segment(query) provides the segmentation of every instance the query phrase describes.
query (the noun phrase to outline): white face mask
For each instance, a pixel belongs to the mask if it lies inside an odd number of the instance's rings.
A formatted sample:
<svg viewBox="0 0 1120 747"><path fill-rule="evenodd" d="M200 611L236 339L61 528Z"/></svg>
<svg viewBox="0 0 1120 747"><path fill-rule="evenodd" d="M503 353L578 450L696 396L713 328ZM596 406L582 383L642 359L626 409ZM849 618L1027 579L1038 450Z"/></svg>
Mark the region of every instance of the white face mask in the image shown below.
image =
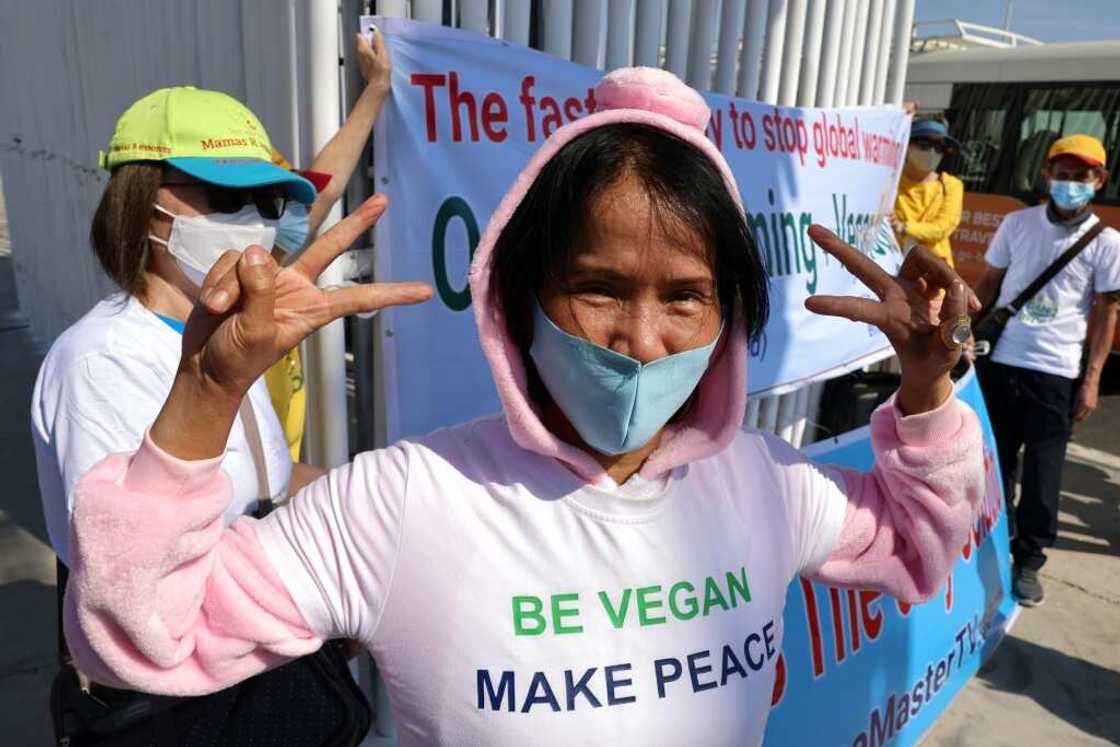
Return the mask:
<svg viewBox="0 0 1120 747"><path fill-rule="evenodd" d="M921 149L914 145L909 145L907 158L911 164L921 171L926 172L931 172L936 170L943 158L943 154L931 149Z"/></svg>
<svg viewBox="0 0 1120 747"><path fill-rule="evenodd" d="M254 205L247 205L235 213L218 213L196 216L177 216L156 203L155 209L172 218L172 227L167 241L149 233L149 239L165 246L187 278L197 286L201 287L205 276L226 250L241 251L251 245L258 245L271 252L276 234L276 221L263 218Z"/></svg>

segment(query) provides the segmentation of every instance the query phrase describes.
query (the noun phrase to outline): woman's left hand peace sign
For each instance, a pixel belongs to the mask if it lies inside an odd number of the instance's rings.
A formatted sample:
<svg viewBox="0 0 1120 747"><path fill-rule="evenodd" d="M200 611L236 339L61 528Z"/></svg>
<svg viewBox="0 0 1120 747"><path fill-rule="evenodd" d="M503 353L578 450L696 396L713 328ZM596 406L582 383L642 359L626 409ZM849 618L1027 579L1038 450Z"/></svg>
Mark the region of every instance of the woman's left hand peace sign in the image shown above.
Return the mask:
<svg viewBox="0 0 1120 747"><path fill-rule="evenodd" d="M951 386L948 374L960 358L961 347L948 347L941 339L940 324L968 316L969 312L981 308L978 299L949 265L922 246L916 246L909 251L897 276L893 277L872 260L822 226L815 225L809 228L809 235L816 244L838 260L878 297L878 301L860 297L816 295L806 299L806 307L815 313L841 317L874 325L884 333L898 354L902 371L899 404L907 414L933 409L948 396Z"/></svg>

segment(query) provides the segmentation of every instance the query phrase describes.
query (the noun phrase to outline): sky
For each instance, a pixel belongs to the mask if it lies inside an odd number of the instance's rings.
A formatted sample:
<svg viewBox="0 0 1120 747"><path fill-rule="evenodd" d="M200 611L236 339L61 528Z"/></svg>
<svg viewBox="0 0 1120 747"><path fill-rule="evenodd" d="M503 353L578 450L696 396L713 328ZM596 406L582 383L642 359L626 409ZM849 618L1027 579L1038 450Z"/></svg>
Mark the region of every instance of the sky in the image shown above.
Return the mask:
<svg viewBox="0 0 1120 747"><path fill-rule="evenodd" d="M1102 40L1120 40L1120 0L1012 0L1011 31L1047 42ZM1002 28L1007 0L916 0L915 21L957 19Z"/></svg>

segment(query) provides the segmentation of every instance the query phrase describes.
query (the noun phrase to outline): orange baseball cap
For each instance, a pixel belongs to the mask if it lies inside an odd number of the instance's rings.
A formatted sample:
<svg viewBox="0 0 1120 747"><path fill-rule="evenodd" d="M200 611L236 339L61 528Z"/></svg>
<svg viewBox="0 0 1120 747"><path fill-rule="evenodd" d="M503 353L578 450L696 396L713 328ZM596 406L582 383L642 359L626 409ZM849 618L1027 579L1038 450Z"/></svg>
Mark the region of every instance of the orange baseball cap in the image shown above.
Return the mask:
<svg viewBox="0 0 1120 747"><path fill-rule="evenodd" d="M1053 143L1048 152L1047 157L1048 161L1060 156L1068 155L1076 158L1091 166L1104 166L1107 159L1105 150L1100 140L1091 136L1082 134L1075 134L1058 139Z"/></svg>

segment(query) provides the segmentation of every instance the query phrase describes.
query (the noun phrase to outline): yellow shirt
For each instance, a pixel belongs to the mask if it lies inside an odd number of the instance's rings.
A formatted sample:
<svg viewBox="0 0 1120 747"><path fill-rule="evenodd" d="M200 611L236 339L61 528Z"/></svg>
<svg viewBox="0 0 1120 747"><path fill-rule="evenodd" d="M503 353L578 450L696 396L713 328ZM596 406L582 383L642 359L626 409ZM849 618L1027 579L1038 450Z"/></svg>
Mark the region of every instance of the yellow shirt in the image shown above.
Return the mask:
<svg viewBox="0 0 1120 747"><path fill-rule="evenodd" d="M921 244L946 261L950 266L954 266L949 238L960 222L964 190L962 180L943 172L936 181L916 182L902 175L895 206L895 217L905 224L905 235L900 237L900 242L905 247L909 239Z"/></svg>
<svg viewBox="0 0 1120 747"><path fill-rule="evenodd" d="M298 348L294 348L265 373L265 379L272 403L283 429L293 462L299 462L302 439L305 427L306 403L306 392Z"/></svg>

